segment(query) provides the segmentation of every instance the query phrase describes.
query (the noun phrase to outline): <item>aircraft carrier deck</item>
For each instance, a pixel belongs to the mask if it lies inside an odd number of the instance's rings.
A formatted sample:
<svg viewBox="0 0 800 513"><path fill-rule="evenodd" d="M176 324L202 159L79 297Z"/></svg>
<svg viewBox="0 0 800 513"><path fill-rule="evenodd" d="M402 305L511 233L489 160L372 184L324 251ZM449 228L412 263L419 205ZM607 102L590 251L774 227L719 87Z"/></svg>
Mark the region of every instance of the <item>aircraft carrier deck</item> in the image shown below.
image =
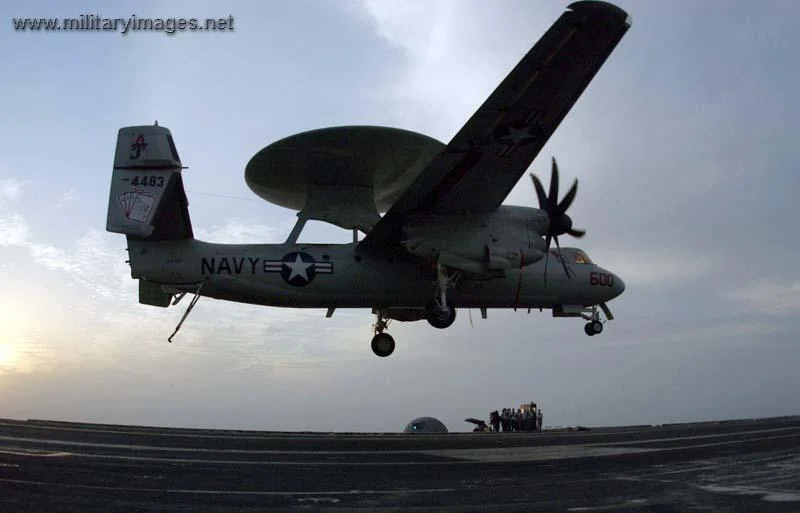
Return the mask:
<svg viewBox="0 0 800 513"><path fill-rule="evenodd" d="M781 418L622 428L594 428L589 431L526 433L456 433L441 435L289 433L178 429L53 422L0 420L0 511L95 511L100 512L247 511L407 511L578 512L611 511L634 512L703 511L800 512L800 417Z"/></svg>

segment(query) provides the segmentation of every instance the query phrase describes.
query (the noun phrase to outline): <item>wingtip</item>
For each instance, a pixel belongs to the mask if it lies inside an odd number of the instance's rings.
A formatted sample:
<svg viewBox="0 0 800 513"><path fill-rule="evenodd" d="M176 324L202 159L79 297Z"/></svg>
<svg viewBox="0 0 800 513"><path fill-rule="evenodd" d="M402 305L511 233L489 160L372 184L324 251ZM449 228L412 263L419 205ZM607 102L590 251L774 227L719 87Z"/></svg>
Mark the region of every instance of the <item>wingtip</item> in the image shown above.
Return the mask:
<svg viewBox="0 0 800 513"><path fill-rule="evenodd" d="M568 5L568 9L576 11L592 12L599 13L614 17L624 21L627 26L632 26L632 17L623 9L611 3L599 0L581 0Z"/></svg>

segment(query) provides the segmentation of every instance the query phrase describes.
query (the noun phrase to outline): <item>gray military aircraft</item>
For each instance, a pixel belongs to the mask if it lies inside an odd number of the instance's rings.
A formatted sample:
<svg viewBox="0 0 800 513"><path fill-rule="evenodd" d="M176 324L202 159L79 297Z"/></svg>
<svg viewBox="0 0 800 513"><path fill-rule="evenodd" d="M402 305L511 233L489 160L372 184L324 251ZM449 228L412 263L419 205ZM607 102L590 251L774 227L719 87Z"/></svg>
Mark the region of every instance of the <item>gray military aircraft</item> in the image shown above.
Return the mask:
<svg viewBox="0 0 800 513"><path fill-rule="evenodd" d="M601 310L607 320L614 318L605 303L624 292L623 280L592 262L582 249L560 247L559 235L584 236L566 213L576 196L577 179L559 202L559 171L553 158L549 191L531 174L540 208L501 205L628 29L631 18L619 7L600 1L581 1L572 3L447 145L424 135L395 128L368 126L341 126L300 133L275 142L258 152L246 165L245 180L260 198L297 211L298 220L285 243L236 245L204 242L194 239L183 182L183 167L169 129L161 126L132 126L119 129L111 185L106 230L126 235L132 278L139 281L139 303L163 307L177 304L187 293L195 295L170 338L170 342L200 297L279 307L327 309L327 318L338 308L370 308L377 319L371 346L376 356L392 355L396 342L386 331L390 321L427 320L434 328L447 328L454 322L457 308L477 308L485 319L489 308L551 309L554 317L584 317L586 335L602 332ZM323 221L353 232L352 244L298 243L298 238L308 220Z"/></svg>

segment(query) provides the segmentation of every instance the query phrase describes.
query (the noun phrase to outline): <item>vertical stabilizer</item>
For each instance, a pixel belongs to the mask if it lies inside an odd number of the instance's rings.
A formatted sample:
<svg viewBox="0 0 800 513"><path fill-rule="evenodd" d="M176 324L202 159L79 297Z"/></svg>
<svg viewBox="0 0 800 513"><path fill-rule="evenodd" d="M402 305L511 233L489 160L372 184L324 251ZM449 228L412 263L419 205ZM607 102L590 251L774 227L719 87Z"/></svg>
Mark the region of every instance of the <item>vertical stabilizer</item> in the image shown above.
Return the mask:
<svg viewBox="0 0 800 513"><path fill-rule="evenodd" d="M152 126L138 126L126 127L119 130L114 161L107 218L107 231L153 240L166 240L187 239L193 236L188 210L188 205L181 174L183 168L170 131L156 124Z"/></svg>

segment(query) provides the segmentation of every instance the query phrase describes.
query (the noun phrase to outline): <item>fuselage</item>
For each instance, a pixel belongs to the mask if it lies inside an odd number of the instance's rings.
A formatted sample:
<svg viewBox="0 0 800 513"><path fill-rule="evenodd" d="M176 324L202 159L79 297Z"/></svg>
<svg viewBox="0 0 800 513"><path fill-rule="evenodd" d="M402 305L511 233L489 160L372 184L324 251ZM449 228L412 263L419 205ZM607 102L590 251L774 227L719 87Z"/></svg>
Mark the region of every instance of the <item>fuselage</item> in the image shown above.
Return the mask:
<svg viewBox="0 0 800 513"><path fill-rule="evenodd" d="M359 251L356 244L256 244L240 245L209 243L194 239L160 242L130 240L129 251L132 277L160 284L169 290L195 292L202 282L201 295L217 299L279 307L314 308L423 308L435 294L436 268L409 254L386 258ZM464 274L449 294L453 306L471 308L549 308L559 305L593 306L612 299L622 293L625 286L619 277L591 262L580 249L563 247L562 251L572 278L567 277L555 250L551 250L547 271L547 285L544 281L545 259L519 269L509 269L492 277Z"/></svg>

